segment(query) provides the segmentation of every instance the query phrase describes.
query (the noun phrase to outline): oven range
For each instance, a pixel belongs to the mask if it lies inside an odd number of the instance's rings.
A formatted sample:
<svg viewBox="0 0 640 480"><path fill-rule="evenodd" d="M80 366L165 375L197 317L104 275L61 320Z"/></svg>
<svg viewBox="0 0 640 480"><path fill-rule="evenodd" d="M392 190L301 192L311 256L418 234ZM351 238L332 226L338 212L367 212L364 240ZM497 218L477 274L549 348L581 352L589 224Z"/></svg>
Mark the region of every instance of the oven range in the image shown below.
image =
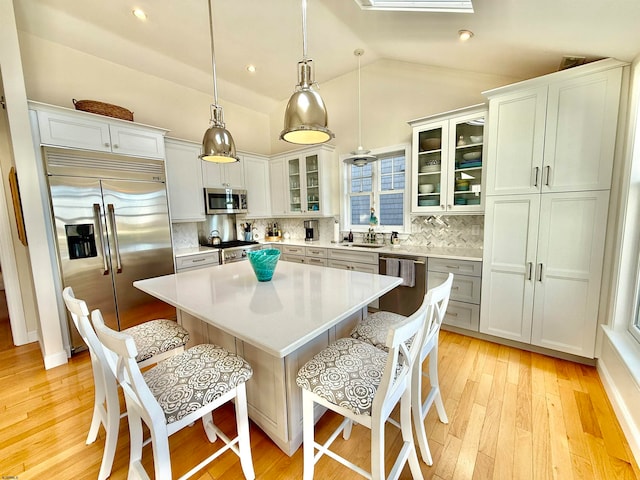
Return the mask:
<svg viewBox="0 0 640 480"><path fill-rule="evenodd" d="M261 245L257 242L251 241L231 240L233 241L222 242L216 245L209 243L201 244L204 246L216 248L220 248L220 264L225 264L233 262L242 261L247 259L246 251L261 249Z"/></svg>

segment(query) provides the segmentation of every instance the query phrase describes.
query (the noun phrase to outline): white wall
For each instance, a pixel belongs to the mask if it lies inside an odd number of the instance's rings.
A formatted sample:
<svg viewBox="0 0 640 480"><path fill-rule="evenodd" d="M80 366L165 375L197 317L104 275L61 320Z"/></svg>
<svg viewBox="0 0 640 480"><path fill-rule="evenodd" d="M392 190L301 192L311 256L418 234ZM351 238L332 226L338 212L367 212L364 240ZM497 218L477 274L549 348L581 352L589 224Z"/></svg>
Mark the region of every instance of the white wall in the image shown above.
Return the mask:
<svg viewBox="0 0 640 480"><path fill-rule="evenodd" d="M35 158L28 115L27 102L12 0L0 0L0 67L6 98L7 114L12 140L12 148L17 170L27 233L30 242L29 255L31 260L34 285L38 307L39 325L39 340L46 369L65 363L68 358L64 347L56 295L52 285L55 271L45 227L48 217Z"/></svg>
<svg viewBox="0 0 640 480"><path fill-rule="evenodd" d="M134 112L134 121L169 129L172 137L200 142L209 124L212 93L199 91L113 63L20 31L19 37L28 99L73 108L72 99L92 99L122 106ZM270 146L269 116L229 102L220 97L220 102L224 109L225 121L233 136L239 150L268 154Z"/></svg>
<svg viewBox="0 0 640 480"><path fill-rule="evenodd" d="M631 71L629 107L626 121L627 127L622 144L623 150L623 163L618 176L618 198L613 199L620 207L617 212L616 230L612 234L616 238L614 266L612 270L618 273L612 284L608 317L601 336L600 355L597 365L602 381L636 459L640 461L640 372L640 345L628 332L627 327L634 314L637 287L637 276L640 254L640 136L639 132L640 92L640 56L632 64Z"/></svg>

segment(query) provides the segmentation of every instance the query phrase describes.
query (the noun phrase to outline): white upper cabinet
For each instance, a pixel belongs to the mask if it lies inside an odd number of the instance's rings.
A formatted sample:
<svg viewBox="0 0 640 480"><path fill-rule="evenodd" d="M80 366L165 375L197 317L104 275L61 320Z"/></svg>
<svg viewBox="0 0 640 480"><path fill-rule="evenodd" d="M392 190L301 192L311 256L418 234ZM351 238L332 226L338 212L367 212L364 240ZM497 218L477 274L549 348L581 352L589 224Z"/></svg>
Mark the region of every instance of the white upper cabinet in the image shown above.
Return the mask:
<svg viewBox="0 0 640 480"><path fill-rule="evenodd" d="M196 222L205 220L205 206L203 190L201 167L202 162L199 158L201 151L201 145L191 142L167 138L165 142L166 156L167 185L168 189L171 222Z"/></svg>
<svg viewBox="0 0 640 480"><path fill-rule="evenodd" d="M245 189L244 164L241 158L240 162L226 163L223 164L205 161L202 161L202 170L203 184L205 188L234 188Z"/></svg>
<svg viewBox="0 0 640 480"><path fill-rule="evenodd" d="M290 216L328 216L336 214L337 202L333 200L338 191L337 176L337 160L332 146L322 145L281 155L272 160L272 171L278 168L279 162L283 162L284 169L285 215ZM277 213L274 207L279 206L280 194L275 192L277 198L274 202L273 214ZM274 182L279 182L279 178L274 176Z"/></svg>
<svg viewBox="0 0 640 480"><path fill-rule="evenodd" d="M617 124L623 63L610 59L559 72L483 93L489 98L489 120L487 130L487 195L493 195L595 190L610 188Z"/></svg>
<svg viewBox="0 0 640 480"><path fill-rule="evenodd" d="M482 105L470 107L419 119L409 122L413 129L412 147L411 208L412 213L479 213L483 211L483 158L484 130L486 107Z"/></svg>
<svg viewBox="0 0 640 480"><path fill-rule="evenodd" d="M36 111L41 143L45 145L114 153L122 155L165 159L164 138L166 130L117 119L34 102L29 102L30 108Z"/></svg>
<svg viewBox="0 0 640 480"><path fill-rule="evenodd" d="M241 154L241 161L244 165L243 166L245 177L244 185L247 191L247 204L248 208L247 217L267 217L271 215L270 184L270 179L269 162L268 158L252 154Z"/></svg>
<svg viewBox="0 0 640 480"><path fill-rule="evenodd" d="M279 216L286 215L287 211L287 196L285 188L286 184L286 173L285 158L278 158L276 159L271 159L269 163L270 177L271 209L273 216Z"/></svg>

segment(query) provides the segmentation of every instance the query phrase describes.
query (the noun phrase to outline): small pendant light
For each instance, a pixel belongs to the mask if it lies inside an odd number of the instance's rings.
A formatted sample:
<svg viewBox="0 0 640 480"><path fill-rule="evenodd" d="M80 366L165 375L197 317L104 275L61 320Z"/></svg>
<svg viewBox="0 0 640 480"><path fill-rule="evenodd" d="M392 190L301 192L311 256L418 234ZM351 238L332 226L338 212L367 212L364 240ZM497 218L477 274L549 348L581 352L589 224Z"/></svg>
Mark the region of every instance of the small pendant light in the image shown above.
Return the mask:
<svg viewBox="0 0 640 480"><path fill-rule="evenodd" d="M202 146L202 154L198 157L203 160L216 163L230 163L240 161L237 155L234 141L230 133L225 127L222 107L218 105L216 70L213 30L212 0L208 0L212 64L213 78L213 90L214 102L211 106L211 124L204 134Z"/></svg>
<svg viewBox="0 0 640 480"><path fill-rule="evenodd" d="M377 160L375 156L370 154L370 150L366 150L362 148L361 117L361 71L360 58L364 53L364 49L355 49L354 54L358 59L358 146L356 150L351 152L352 155L344 159L345 163L357 166L362 167Z"/></svg>
<svg viewBox="0 0 640 480"><path fill-rule="evenodd" d="M296 144L317 144L326 142L334 138L334 134L327 128L328 118L325 105L320 95L313 88L316 84L313 77L312 68L312 60L307 58L306 14L307 4L306 0L302 0L303 59L298 63L298 76L299 82L294 93L289 100L285 111L284 128L280 134L280 139Z"/></svg>

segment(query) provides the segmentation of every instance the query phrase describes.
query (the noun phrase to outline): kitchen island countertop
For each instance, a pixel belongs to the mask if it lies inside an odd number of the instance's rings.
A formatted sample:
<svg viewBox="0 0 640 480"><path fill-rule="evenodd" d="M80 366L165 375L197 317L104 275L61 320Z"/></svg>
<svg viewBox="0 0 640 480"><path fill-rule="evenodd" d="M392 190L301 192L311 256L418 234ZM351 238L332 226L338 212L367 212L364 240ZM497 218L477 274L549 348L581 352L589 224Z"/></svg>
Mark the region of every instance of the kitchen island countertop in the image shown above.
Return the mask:
<svg viewBox="0 0 640 480"><path fill-rule="evenodd" d="M268 282L258 282L249 261L244 261L179 273L134 282L135 287L180 309L276 357L285 357L323 332L340 322L401 283L400 278L281 261L277 264L273 279Z"/></svg>

